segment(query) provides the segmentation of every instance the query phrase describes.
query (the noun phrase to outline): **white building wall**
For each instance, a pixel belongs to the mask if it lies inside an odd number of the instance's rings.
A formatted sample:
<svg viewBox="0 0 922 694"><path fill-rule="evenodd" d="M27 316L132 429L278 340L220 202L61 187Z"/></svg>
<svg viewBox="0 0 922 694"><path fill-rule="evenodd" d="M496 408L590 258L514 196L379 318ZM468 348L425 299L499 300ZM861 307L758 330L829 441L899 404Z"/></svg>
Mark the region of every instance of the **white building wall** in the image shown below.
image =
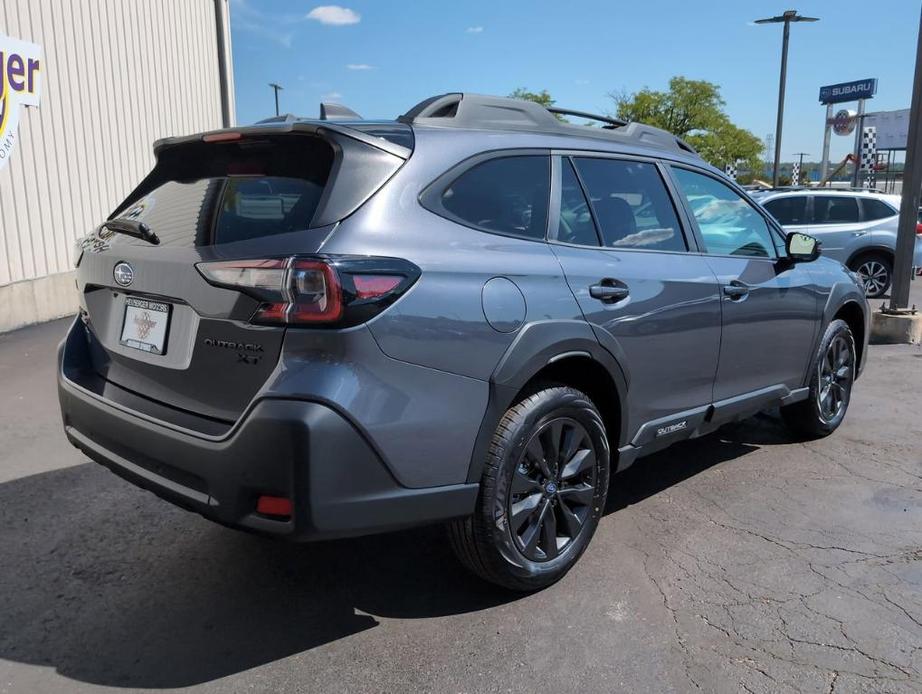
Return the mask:
<svg viewBox="0 0 922 694"><path fill-rule="evenodd" d="M76 301L71 271L73 242L103 220L153 166L152 143L158 138L220 128L234 113L227 0L1 0L0 5L0 34L42 45L43 54L41 104L39 108L25 107L20 111L19 142L7 166L0 171L0 331L74 312ZM222 109L218 14L223 16L227 94Z"/></svg>

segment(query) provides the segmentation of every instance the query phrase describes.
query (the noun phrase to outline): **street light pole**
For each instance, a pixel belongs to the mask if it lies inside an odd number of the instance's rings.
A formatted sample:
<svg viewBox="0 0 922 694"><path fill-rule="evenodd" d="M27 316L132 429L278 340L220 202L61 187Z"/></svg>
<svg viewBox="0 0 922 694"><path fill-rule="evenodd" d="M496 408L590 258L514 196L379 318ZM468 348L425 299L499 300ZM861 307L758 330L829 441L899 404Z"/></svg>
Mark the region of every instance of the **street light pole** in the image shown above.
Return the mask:
<svg viewBox="0 0 922 694"><path fill-rule="evenodd" d="M279 99L278 92L284 88L276 83L270 83L269 86L274 89L275 103L275 114L276 116L280 115L279 110Z"/></svg>
<svg viewBox="0 0 922 694"><path fill-rule="evenodd" d="M788 48L791 22L815 22L819 19L798 15L796 10L787 10L781 15L754 21L756 24L779 23L784 23L779 88L779 92L775 138L775 147L773 167L773 187L777 187L779 183L779 176L780 156L782 136L783 116L786 82Z"/></svg>
<svg viewBox="0 0 922 694"><path fill-rule="evenodd" d="M922 192L922 15L920 21L913 88L911 103L902 192L890 303L890 309L906 309L909 304L910 284L918 214Z"/></svg>

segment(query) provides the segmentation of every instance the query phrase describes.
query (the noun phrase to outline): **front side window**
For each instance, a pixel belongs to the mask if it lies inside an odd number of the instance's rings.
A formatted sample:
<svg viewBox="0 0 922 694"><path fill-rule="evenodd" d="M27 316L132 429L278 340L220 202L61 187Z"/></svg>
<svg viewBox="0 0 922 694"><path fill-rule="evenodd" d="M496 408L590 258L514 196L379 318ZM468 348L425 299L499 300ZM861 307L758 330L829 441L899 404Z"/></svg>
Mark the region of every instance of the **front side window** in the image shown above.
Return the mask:
<svg viewBox="0 0 922 694"><path fill-rule="evenodd" d="M575 163L590 199L603 247L676 251L687 251L687 246L669 195L656 166L651 163L601 158L576 158Z"/></svg>
<svg viewBox="0 0 922 694"><path fill-rule="evenodd" d="M441 194L441 207L460 222L487 231L536 239L545 239L550 180L549 160L547 156L523 155L490 159L474 166L463 173Z"/></svg>
<svg viewBox="0 0 922 694"><path fill-rule="evenodd" d="M753 206L729 186L713 177L680 168L672 168L680 189L698 224L707 253L718 255L733 255L757 257L776 257L774 239L764 218Z"/></svg>
<svg viewBox="0 0 922 694"><path fill-rule="evenodd" d="M777 198L764 203L763 207L782 225L800 225L807 224L806 213L806 206L807 198L804 196L791 196L787 197Z"/></svg>
<svg viewBox="0 0 922 694"><path fill-rule="evenodd" d="M859 222L859 217L857 200L853 197L841 196L815 196L813 200L813 216L812 223L820 225L825 224L834 224L855 223Z"/></svg>
<svg viewBox="0 0 922 694"><path fill-rule="evenodd" d="M894 216L899 213L885 202L871 198L862 198L863 215L864 221L873 221Z"/></svg>

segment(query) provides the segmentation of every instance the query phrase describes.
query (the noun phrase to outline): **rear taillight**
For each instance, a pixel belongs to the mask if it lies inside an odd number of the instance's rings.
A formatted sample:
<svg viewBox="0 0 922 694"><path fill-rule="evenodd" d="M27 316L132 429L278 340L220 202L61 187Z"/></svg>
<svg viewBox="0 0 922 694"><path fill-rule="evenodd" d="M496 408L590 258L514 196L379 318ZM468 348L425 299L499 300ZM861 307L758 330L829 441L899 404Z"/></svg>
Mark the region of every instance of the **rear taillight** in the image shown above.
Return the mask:
<svg viewBox="0 0 922 694"><path fill-rule="evenodd" d="M420 270L411 263L398 259L336 256L328 258L303 258L299 257L237 260L199 263L196 267L205 279L213 285L235 290L252 297L259 302L250 319L252 323L262 324L350 326L367 321L392 303L416 281Z"/></svg>
<svg viewBox="0 0 922 694"><path fill-rule="evenodd" d="M916 234L918 235L922 235L922 222L918 222L916 228Z"/></svg>

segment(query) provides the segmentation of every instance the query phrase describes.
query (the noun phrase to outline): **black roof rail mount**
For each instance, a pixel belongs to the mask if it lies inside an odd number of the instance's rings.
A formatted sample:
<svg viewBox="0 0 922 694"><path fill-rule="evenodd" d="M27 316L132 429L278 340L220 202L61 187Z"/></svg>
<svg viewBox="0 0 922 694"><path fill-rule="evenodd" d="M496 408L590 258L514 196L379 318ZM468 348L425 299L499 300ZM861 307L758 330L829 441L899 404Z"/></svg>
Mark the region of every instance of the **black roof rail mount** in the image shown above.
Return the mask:
<svg viewBox="0 0 922 694"><path fill-rule="evenodd" d="M640 123L627 123L617 118L557 107L545 107L535 102L506 97L499 97L465 93L449 93L424 99L396 120L409 124L472 129L486 129L543 132L620 141L629 144L638 144L696 155L696 151L687 143L667 131ZM601 128L593 128L561 122L555 114L576 116L607 123Z"/></svg>

